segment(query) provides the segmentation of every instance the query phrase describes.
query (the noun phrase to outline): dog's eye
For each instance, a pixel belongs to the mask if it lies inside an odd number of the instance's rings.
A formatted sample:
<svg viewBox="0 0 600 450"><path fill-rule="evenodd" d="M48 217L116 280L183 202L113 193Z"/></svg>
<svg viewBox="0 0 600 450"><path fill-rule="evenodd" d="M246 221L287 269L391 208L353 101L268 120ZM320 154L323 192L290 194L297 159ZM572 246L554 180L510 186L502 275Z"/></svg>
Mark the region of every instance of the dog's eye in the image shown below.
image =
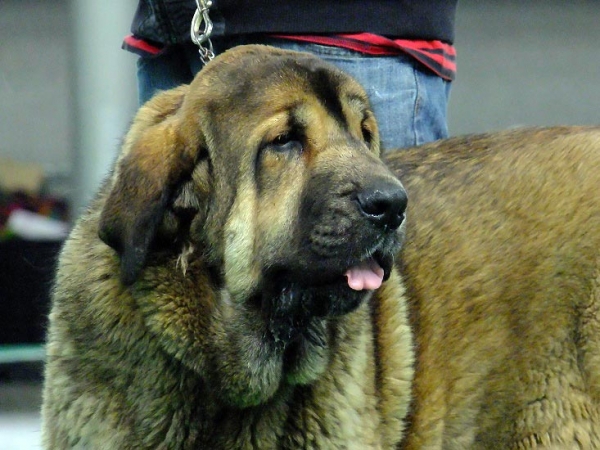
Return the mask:
<svg viewBox="0 0 600 450"><path fill-rule="evenodd" d="M302 151L303 147L302 143L296 134L291 132L289 133L285 133L278 136L269 144L275 150L279 152Z"/></svg>

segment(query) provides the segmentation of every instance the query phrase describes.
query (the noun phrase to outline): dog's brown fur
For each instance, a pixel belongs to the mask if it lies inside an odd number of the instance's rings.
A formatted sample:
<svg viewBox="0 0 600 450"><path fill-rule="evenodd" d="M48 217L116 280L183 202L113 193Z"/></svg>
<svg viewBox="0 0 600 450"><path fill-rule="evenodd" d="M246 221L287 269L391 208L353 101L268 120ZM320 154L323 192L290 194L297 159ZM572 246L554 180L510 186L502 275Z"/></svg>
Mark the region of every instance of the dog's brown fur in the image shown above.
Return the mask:
<svg viewBox="0 0 600 450"><path fill-rule="evenodd" d="M363 89L343 73L311 56L251 45L223 54L206 67L191 85L162 93L140 109L125 140L113 173L86 214L78 221L61 254L50 318L43 414L43 435L46 448L174 449L295 448L390 448L399 441L410 401L413 357L402 288L392 264L403 232L376 226L357 207L357 195L374 185L394 194L402 205L403 187L379 158L378 129ZM350 290L343 272L373 254L379 257L390 279L378 292Z"/></svg>
<svg viewBox="0 0 600 450"><path fill-rule="evenodd" d="M600 449L600 195L600 128L553 128L509 131L447 140L392 155L389 164L403 182L409 194L407 237L401 261L415 335L417 358L413 408L406 448L509 448Z"/></svg>
<svg viewBox="0 0 600 450"><path fill-rule="evenodd" d="M158 95L140 110L127 136L114 170L87 213L77 223L61 254L51 313L43 413L43 434L46 448L350 448L600 448L599 425L600 353L597 311L600 300L600 197L600 130L561 128L517 131L453 139L391 154L388 165L403 181L410 195L406 243L397 260L404 282L395 268L374 295L330 287L334 275L339 278L349 263L377 240L370 225L356 210L355 193L375 181L397 191L399 185L379 160L377 129L362 89L349 77L307 55L251 46L228 52L209 64L192 84ZM404 230L388 231L377 251L381 256L395 249Z"/></svg>

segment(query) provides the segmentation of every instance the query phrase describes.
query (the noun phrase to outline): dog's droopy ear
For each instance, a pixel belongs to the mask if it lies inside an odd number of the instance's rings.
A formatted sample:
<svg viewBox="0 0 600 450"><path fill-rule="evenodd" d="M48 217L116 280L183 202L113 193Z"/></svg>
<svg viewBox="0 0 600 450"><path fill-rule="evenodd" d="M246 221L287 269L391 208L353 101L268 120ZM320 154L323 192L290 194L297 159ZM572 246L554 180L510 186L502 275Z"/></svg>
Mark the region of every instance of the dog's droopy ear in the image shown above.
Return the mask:
<svg viewBox="0 0 600 450"><path fill-rule="evenodd" d="M126 285L133 284L144 265L150 246L162 221L164 214L179 186L191 176L199 155L204 147L204 142L200 131L186 132L185 119L179 111L188 87L183 86L160 94L143 106L137 114L130 129L125 138L122 151L116 163L110 184L108 195L100 215L99 230L99 237L119 253L121 260L121 280Z"/></svg>

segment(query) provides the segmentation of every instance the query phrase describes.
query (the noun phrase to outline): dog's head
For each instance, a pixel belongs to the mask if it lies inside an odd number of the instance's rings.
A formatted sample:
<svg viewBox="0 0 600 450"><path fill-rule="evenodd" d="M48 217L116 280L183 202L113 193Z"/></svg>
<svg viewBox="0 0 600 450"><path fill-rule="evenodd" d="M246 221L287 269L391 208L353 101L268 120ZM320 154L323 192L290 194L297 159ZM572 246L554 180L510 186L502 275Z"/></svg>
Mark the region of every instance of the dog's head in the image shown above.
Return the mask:
<svg viewBox="0 0 600 450"><path fill-rule="evenodd" d="M400 245L406 198L402 185L381 162L378 129L365 92L351 77L311 55L259 46L245 46L228 51L207 65L190 85L159 94L140 109L127 136L109 184L100 220L99 237L120 254L123 283L134 283L154 249L172 248L175 256L187 245L202 256L235 302L255 301L262 313L285 323L271 327L284 340L309 317L323 317L347 313L357 307L390 273L395 252Z"/></svg>

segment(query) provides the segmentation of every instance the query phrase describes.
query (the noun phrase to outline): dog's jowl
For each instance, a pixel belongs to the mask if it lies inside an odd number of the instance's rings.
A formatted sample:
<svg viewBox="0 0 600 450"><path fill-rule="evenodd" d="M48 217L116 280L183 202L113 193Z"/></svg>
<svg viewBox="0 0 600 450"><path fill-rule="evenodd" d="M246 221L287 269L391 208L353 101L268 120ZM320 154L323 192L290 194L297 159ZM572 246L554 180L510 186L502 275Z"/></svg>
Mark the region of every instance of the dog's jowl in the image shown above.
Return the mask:
<svg viewBox="0 0 600 450"><path fill-rule="evenodd" d="M596 448L599 441L600 356L598 311L600 304L600 132L595 129L561 128L526 130L460 138L393 153L385 163L381 160L377 124L364 91L352 78L311 55L248 45L227 52L210 62L191 84L158 94L139 110L125 138L115 165L86 213L77 222L62 251L56 276L48 335L43 414L43 445L50 449L189 449Z"/></svg>

